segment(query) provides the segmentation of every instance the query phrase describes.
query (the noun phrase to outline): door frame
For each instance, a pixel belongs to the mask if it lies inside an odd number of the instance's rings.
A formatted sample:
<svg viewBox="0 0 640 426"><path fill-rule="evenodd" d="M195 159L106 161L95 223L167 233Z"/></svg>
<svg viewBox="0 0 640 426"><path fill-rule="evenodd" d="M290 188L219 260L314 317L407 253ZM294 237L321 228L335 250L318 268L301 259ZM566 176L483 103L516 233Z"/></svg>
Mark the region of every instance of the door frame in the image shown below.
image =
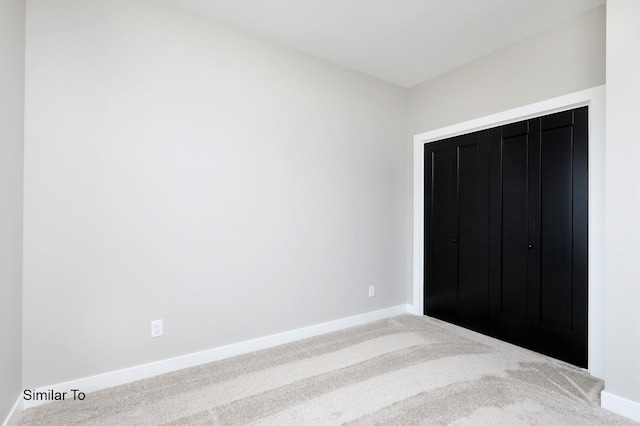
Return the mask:
<svg viewBox="0 0 640 426"><path fill-rule="evenodd" d="M589 193L588 280L588 357L589 361L588 370L592 375L600 378L604 378L604 270L605 148L605 85L592 88L497 113L415 135L413 145L413 208L413 298L410 310L413 314L423 315L424 263L424 144L463 134L495 127L544 115L589 105L588 142Z"/></svg>

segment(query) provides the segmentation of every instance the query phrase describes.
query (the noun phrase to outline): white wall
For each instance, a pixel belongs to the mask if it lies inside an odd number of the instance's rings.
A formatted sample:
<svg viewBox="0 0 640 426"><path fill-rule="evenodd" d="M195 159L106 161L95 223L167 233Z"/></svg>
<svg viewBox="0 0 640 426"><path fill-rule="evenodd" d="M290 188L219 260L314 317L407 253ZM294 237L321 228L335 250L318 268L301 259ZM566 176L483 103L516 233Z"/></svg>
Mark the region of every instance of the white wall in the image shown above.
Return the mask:
<svg viewBox="0 0 640 426"><path fill-rule="evenodd" d="M640 98L640 51L638 47L640 43L640 3L636 0L607 0L607 104L606 127L607 140L606 153L606 364L605 391L603 395L603 406L631 417L640 422L640 280L638 270L640 259L640 191L640 170L637 165L640 154L640 106L638 102Z"/></svg>
<svg viewBox="0 0 640 426"><path fill-rule="evenodd" d="M401 146L406 130L406 90L300 54L284 50L152 0L29 0L27 7L27 47L24 245L24 387L38 387L181 355L308 325L406 303L408 243L398 229L408 228L402 196L404 159ZM150 320L164 319L165 336L150 339ZM376 285L376 297L367 298L367 286Z"/></svg>
<svg viewBox="0 0 640 426"><path fill-rule="evenodd" d="M605 78L605 7L601 6L525 40L500 50L412 88L409 93L408 127L410 136L465 121L604 84Z"/></svg>
<svg viewBox="0 0 640 426"><path fill-rule="evenodd" d="M12 407L16 402L21 391L21 332L22 310L22 193L24 106L24 75L25 11L24 0L0 0L0 173L0 378L0 423L4 420Z"/></svg>

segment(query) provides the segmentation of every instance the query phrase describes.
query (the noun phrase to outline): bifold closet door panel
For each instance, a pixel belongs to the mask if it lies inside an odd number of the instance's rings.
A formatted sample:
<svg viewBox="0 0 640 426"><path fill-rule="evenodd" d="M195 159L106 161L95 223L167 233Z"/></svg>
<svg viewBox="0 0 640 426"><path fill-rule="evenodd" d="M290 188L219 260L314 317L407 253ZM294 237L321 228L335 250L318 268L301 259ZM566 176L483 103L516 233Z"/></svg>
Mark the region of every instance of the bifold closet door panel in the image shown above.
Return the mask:
<svg viewBox="0 0 640 426"><path fill-rule="evenodd" d="M541 275L540 288L540 324L552 330L556 330L559 336L574 343L575 348L583 346L586 353L587 332L588 268L588 147L587 106L579 109L555 114L541 118L541 170L540 174L541 192L540 224L541 232L540 255L541 259L540 270Z"/></svg>
<svg viewBox="0 0 640 426"><path fill-rule="evenodd" d="M538 239L538 228L535 213L537 209L538 199L536 191L539 166L538 146L539 142L538 123L525 121L490 130L491 148L491 243L492 262L490 311L495 321L511 322L520 320L527 321L537 316L535 307L537 300L536 288L538 277L536 273L538 258L534 249Z"/></svg>
<svg viewBox="0 0 640 426"><path fill-rule="evenodd" d="M425 291L425 311L434 316L446 318L455 316L456 293L458 268L457 263L457 246L451 242L456 230L455 175L456 171L455 156L450 143L443 141L428 144L425 149Z"/></svg>
<svg viewBox="0 0 640 426"><path fill-rule="evenodd" d="M488 225L488 145L486 132L479 132L427 144L425 149L425 312L432 316L473 327L477 316L486 313L488 289L488 247L487 243Z"/></svg>
<svg viewBox="0 0 640 426"><path fill-rule="evenodd" d="M457 219L458 259L459 263L458 274L458 315L475 324L487 316L488 276L488 167L489 156L487 131L472 134L471 138L459 141L456 148L457 160L456 178L457 182Z"/></svg>
<svg viewBox="0 0 640 426"><path fill-rule="evenodd" d="M573 305L572 284L573 249L572 245L573 233L573 184L572 167L573 161L572 112L568 111L550 120L543 119L543 127L541 137L541 171L540 175L541 189L541 241L540 245L541 261L541 276L540 291L541 295L540 316L541 323L567 330L571 330Z"/></svg>

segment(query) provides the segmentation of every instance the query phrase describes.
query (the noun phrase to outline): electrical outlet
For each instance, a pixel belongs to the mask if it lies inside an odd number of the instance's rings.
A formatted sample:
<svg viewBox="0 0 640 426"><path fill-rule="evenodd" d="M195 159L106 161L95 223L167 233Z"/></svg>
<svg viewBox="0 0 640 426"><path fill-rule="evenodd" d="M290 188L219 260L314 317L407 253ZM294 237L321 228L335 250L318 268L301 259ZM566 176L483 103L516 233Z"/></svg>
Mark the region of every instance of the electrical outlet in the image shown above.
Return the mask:
<svg viewBox="0 0 640 426"><path fill-rule="evenodd" d="M375 293L375 286L371 285L368 290L368 296L370 297L374 297Z"/></svg>
<svg viewBox="0 0 640 426"><path fill-rule="evenodd" d="M151 321L151 337L159 337L163 335L163 320L153 320L155 321Z"/></svg>

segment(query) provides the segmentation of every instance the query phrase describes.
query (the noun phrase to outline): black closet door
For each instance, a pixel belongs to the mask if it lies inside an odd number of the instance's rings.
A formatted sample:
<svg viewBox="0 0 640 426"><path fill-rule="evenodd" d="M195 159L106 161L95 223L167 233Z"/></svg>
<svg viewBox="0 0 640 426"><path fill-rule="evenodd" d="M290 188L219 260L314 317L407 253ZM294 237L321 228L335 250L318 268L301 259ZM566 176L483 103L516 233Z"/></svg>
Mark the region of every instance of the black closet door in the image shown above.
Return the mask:
<svg viewBox="0 0 640 426"><path fill-rule="evenodd" d="M425 145L425 254L425 289L424 298L425 314L476 329L487 318L488 274L488 149L487 132L483 131L444 140Z"/></svg>
<svg viewBox="0 0 640 426"><path fill-rule="evenodd" d="M587 131L588 109L584 107L440 141L425 145L425 243L424 298L425 314L473 329L583 367L587 367L588 279L588 135Z"/></svg>
<svg viewBox="0 0 640 426"><path fill-rule="evenodd" d="M584 107L489 130L491 155L490 202L490 290L489 301L490 321L493 334L506 340L583 367L587 367L587 213L588 209L587 136L587 108Z"/></svg>

